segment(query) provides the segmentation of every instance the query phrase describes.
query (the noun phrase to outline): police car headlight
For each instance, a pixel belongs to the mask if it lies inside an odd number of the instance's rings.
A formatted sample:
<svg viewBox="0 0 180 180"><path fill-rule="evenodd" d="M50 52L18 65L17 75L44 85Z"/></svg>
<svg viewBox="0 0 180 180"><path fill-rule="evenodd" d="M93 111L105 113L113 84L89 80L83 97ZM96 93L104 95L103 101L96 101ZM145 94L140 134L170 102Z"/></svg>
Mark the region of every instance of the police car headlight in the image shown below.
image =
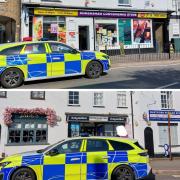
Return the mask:
<svg viewBox="0 0 180 180"><path fill-rule="evenodd" d="M103 58L108 60L109 58L109 56L108 55L104 55L102 56Z"/></svg>
<svg viewBox="0 0 180 180"><path fill-rule="evenodd" d="M3 168L10 164L12 162L1 162L0 165L1 168Z"/></svg>

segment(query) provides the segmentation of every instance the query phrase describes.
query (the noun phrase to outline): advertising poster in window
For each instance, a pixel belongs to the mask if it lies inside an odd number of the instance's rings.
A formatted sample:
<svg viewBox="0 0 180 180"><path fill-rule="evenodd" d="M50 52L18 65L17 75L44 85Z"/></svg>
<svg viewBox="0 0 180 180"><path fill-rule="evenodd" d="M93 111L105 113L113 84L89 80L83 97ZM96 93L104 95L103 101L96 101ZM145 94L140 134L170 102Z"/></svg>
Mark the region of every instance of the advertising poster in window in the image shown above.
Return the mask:
<svg viewBox="0 0 180 180"><path fill-rule="evenodd" d="M33 17L33 40L36 41L40 41L43 37L43 17Z"/></svg>
<svg viewBox="0 0 180 180"><path fill-rule="evenodd" d="M152 22L151 20L143 19L145 20L140 19L142 20L137 19L139 20L133 20L133 41L134 43L143 44L152 44Z"/></svg>
<svg viewBox="0 0 180 180"><path fill-rule="evenodd" d="M59 25L58 32L57 36L58 34L58 41L62 43L66 43L66 26L62 24L63 25Z"/></svg>
<svg viewBox="0 0 180 180"><path fill-rule="evenodd" d="M131 20L129 19L119 19L118 23L119 29L119 42L124 44L125 45L130 45L132 44L131 29Z"/></svg>

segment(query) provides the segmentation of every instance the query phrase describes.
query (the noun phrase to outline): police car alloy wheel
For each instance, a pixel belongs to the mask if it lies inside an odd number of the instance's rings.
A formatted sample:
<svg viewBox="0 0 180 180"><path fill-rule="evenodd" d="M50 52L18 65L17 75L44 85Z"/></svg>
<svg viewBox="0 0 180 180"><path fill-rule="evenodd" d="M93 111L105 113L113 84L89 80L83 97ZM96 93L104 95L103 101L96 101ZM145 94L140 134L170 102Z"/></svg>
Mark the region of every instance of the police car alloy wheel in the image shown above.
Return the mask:
<svg viewBox="0 0 180 180"><path fill-rule="evenodd" d="M88 65L86 70L86 74L88 78L93 79L100 77L102 73L102 64L101 66L100 62L96 61L91 61Z"/></svg>
<svg viewBox="0 0 180 180"><path fill-rule="evenodd" d="M18 170L13 173L15 174L13 174L11 179L14 180L36 180L36 177L34 173L31 169L27 168L20 168L22 169L18 169Z"/></svg>
<svg viewBox="0 0 180 180"><path fill-rule="evenodd" d="M112 178L112 180L133 180L135 179L134 174L134 173L131 168L127 167L129 166L121 165L123 166L119 166L118 169L117 167L113 173Z"/></svg>
<svg viewBox="0 0 180 180"><path fill-rule="evenodd" d="M22 71L16 68L10 68L6 70L2 73L1 78L1 85L5 88L15 88L19 86L23 83L23 73L21 72Z"/></svg>

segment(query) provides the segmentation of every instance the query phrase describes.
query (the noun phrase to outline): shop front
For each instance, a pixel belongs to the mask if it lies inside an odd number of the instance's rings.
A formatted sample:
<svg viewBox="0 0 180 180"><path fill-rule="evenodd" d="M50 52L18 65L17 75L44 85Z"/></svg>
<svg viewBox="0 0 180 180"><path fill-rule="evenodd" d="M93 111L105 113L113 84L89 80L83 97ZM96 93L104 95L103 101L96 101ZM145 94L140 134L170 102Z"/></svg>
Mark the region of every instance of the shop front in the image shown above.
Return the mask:
<svg viewBox="0 0 180 180"><path fill-rule="evenodd" d="M67 9L47 8L43 7L41 8L29 8L29 31L23 31L25 32L29 32L29 34L25 33L22 37L31 36L33 40L52 40L57 41L68 44L73 47L82 50L106 50L106 48L111 49L120 49L121 45L123 44L124 49L128 51L128 49L137 49L139 48L153 51L163 52L165 45L169 40L164 36L168 34L168 12L135 12L131 11L127 12L117 11L116 12L109 10L110 11L95 10ZM27 28L25 25L23 28Z"/></svg>
<svg viewBox="0 0 180 180"><path fill-rule="evenodd" d="M69 113L71 114L66 114L66 118L68 125L68 137L88 136L117 136L116 127L119 126L123 125L124 126L126 125L128 116L124 115L106 115L86 114L73 114Z"/></svg>

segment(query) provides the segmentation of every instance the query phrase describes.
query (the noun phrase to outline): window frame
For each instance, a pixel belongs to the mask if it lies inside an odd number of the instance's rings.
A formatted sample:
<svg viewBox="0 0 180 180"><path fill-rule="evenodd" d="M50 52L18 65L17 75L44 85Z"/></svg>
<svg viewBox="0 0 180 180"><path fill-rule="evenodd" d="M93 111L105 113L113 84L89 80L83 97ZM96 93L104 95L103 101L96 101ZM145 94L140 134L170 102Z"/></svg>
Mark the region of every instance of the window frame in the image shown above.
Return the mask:
<svg viewBox="0 0 180 180"><path fill-rule="evenodd" d="M117 94L117 108L127 108L127 92L125 91L118 91Z"/></svg>
<svg viewBox="0 0 180 180"><path fill-rule="evenodd" d="M46 99L45 95L46 97L46 92L45 91L31 91L30 95L30 99L33 100L45 100ZM42 98L40 97L36 97L38 98L34 97L33 98L33 93L35 92L39 92L43 93L43 97Z"/></svg>
<svg viewBox="0 0 180 180"><path fill-rule="evenodd" d="M162 109L173 109L173 92L171 91L161 91L160 94L161 108Z"/></svg>
<svg viewBox="0 0 180 180"><path fill-rule="evenodd" d="M98 91L93 93L93 107L97 107L97 108L100 107L100 108L103 108L106 107L104 106L104 92L101 91ZM102 95L102 99L101 99L102 102L101 104L98 103L98 104L95 104L95 94L101 94ZM100 99L99 100L98 99L96 99L97 103ZM96 97L97 98L97 97Z"/></svg>
<svg viewBox="0 0 180 180"><path fill-rule="evenodd" d="M85 148L85 152L105 152L110 151L110 149L108 141L105 139L86 139L86 141L85 146L86 144ZM92 151L87 150L88 145L88 141L102 141L106 142L108 149L106 150L97 151L97 149Z"/></svg>
<svg viewBox="0 0 180 180"><path fill-rule="evenodd" d="M20 55L22 51L23 50L25 45L23 44L21 45L19 45L5 48L0 51L0 55L5 56L11 56ZM2 52L4 51L8 51L9 49L13 49L14 48L21 48L17 54L6 54Z"/></svg>
<svg viewBox="0 0 180 180"><path fill-rule="evenodd" d="M35 145L47 145L48 143L48 126L46 118L43 120L38 121L36 120L14 120L13 124L21 124L21 128L11 127L8 128L7 142L7 146L20 146L24 145L22 146ZM20 132L20 142L18 143L10 143L9 141L10 135L10 131L13 130L11 131L19 130ZM30 143L30 142L27 143L23 142L23 133L25 130L29 130L28 131L32 130L34 133L33 138L33 142ZM36 142L36 137L37 139L36 132L39 130L45 130L46 132L46 141L44 142ZM27 124L34 124L34 128L25 128L26 123ZM38 124L42 124L46 125L46 128L38 128ZM41 122L42 121L44 122Z"/></svg>
<svg viewBox="0 0 180 180"><path fill-rule="evenodd" d="M7 91L1 91L0 93L0 98L7 98ZM4 95L4 97L1 93L5 93Z"/></svg>
<svg viewBox="0 0 180 180"><path fill-rule="evenodd" d="M80 105L80 92L78 91L69 91L68 94L68 106L75 106L79 107ZM74 103L76 101L75 96L79 97L78 98L78 104L76 104ZM70 96L74 98L72 99L71 99L73 102L72 104L71 102L70 104ZM73 93L73 95L70 95L70 93ZM75 93L78 93L78 95L75 95Z"/></svg>
<svg viewBox="0 0 180 180"><path fill-rule="evenodd" d="M124 151L122 152L127 151L131 151L136 149L131 145L125 142L118 141L112 140L108 140L109 144L112 146L113 150L111 151ZM128 146L132 148L128 150L115 150L112 144L111 143L111 142L122 143L120 144L128 145Z"/></svg>
<svg viewBox="0 0 180 180"><path fill-rule="evenodd" d="M129 6L127 7L132 6L132 4L131 0L128 0L128 3L120 3L120 0L118 0L118 6Z"/></svg>

